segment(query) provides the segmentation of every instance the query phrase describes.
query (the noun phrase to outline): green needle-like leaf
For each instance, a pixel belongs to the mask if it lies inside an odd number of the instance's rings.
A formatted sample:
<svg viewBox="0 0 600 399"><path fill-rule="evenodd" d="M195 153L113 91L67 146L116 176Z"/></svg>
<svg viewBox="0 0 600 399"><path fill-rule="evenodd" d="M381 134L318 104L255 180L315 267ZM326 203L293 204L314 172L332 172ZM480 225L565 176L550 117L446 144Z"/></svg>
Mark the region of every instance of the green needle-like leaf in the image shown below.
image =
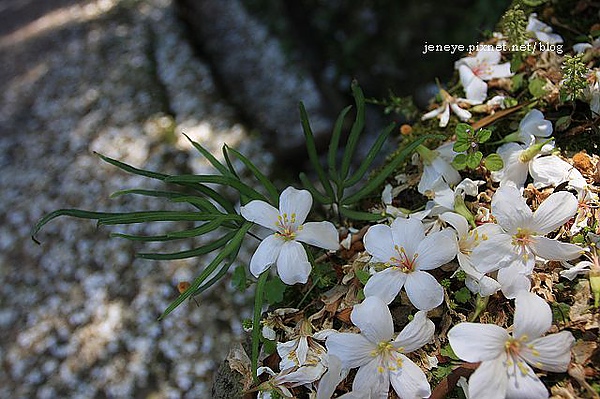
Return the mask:
<svg viewBox="0 0 600 399"><path fill-rule="evenodd" d="M167 221L208 221L218 217L222 214L210 214L198 212L172 211L141 211L137 212L121 213L106 214L98 219L98 225L132 224L148 222Z"/></svg>
<svg viewBox="0 0 600 399"><path fill-rule="evenodd" d="M370 149L364 160L359 167L355 173L348 179L343 182L344 187L350 187L354 185L360 181L366 173L374 161L380 153L381 149L394 128L396 124L390 124L384 129Z"/></svg>
<svg viewBox="0 0 600 399"><path fill-rule="evenodd" d="M372 213L353 210L347 208L343 206L339 208L340 213L348 219L364 221L378 221L386 217L379 213Z"/></svg>
<svg viewBox="0 0 600 399"><path fill-rule="evenodd" d="M184 132L184 135L199 152L219 171L221 175L226 176L232 175L231 174L227 167L220 162L206 149L201 145L193 140L188 136Z"/></svg>
<svg viewBox="0 0 600 399"><path fill-rule="evenodd" d="M306 146L309 159L317 174L328 196L333 200L335 197L333 189L330 181L327 177L320 163L313 134L305 108L302 101L299 106L300 107L301 121L305 138Z"/></svg>
<svg viewBox="0 0 600 399"><path fill-rule="evenodd" d="M299 173L299 177L303 185L312 195L316 200L325 205L329 205L329 204L333 203L333 199L331 197L329 198L319 192L304 172Z"/></svg>
<svg viewBox="0 0 600 399"><path fill-rule="evenodd" d="M413 153L418 146L426 140L432 138L437 137L432 135L426 135L418 138L399 152L380 172L371 178L369 180L364 186L355 193L341 201L342 205L351 205L368 195L380 186L386 178L392 174L404 161L409 155Z"/></svg>
<svg viewBox="0 0 600 399"><path fill-rule="evenodd" d="M228 176L206 175L179 175L177 176L170 176L164 181L176 183L196 183L200 184L209 183L217 184L234 188L236 190L241 194L253 199L261 200L267 202L267 199L261 194L235 177Z"/></svg>
<svg viewBox="0 0 600 399"><path fill-rule="evenodd" d="M169 175L141 169L137 168L103 155L96 152L93 153L97 154L104 161L113 165L129 173L130 173L147 177L160 180L165 180Z"/></svg>
<svg viewBox="0 0 600 399"><path fill-rule="evenodd" d="M334 126L328 150L328 161L329 175L332 180L337 181L339 180L339 176L337 174L337 168L336 164L337 154L339 146L339 142L341 137L345 118L352 107L353 106L348 106L342 110L337 119Z"/></svg>
<svg viewBox="0 0 600 399"><path fill-rule="evenodd" d="M239 251L240 246L245 235L252 226L252 222L246 222L239 230L235 232L233 237L222 250L210 263L196 279L192 282L190 287L175 300L171 303L159 318L159 320L163 319L201 287L202 283L215 271L222 261L230 255Z"/></svg>
<svg viewBox="0 0 600 399"><path fill-rule="evenodd" d="M267 191L271 200L271 204L276 207L278 207L279 192L273 184L252 162L246 157L238 151L226 145L227 151L233 153L253 174L256 178L264 187Z"/></svg>
<svg viewBox="0 0 600 399"><path fill-rule="evenodd" d="M348 175L350 166L360 136L364 128L365 120L365 103L364 94L357 83L353 82L351 87L356 103L356 117L350 132L346 146L344 151L340 173L340 177L343 181Z"/></svg>
<svg viewBox="0 0 600 399"><path fill-rule="evenodd" d="M140 253L136 254L137 257L142 259L159 260L172 260L185 259L207 254L215 250L224 246L235 235L237 231L231 231L218 239L204 246L188 250L170 253Z"/></svg>

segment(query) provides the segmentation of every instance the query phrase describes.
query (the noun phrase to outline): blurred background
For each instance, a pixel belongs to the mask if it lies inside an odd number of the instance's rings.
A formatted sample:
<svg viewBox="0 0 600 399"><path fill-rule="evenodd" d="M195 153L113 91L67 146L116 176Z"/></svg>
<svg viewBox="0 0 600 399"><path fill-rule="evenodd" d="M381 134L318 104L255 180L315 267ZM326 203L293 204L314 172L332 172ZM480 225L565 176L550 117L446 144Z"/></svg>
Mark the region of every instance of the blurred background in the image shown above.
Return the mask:
<svg viewBox="0 0 600 399"><path fill-rule="evenodd" d="M157 183L128 175L101 161L95 151L139 167L170 173L210 173L210 169L181 133L186 133L218 155L224 141L244 153L265 172L277 170L280 178L289 180L303 160L302 139L297 108L298 101L304 101L316 133L324 141L339 110L351 102L349 83L356 78L368 98L385 98L391 89L397 95L417 94L427 98L428 84L450 78L457 54L421 54L424 42L439 44L471 44L493 27L509 2L474 0L367 1L185 0L6 0L0 1L0 167L0 275L3 281L0 290L0 398L208 398L214 372L232 344L242 336L241 320L250 315L250 293L238 293L225 282L201 296L198 303L186 303L163 321L155 320L178 294L177 283L193 279L203 267L204 259L163 262L135 259L136 251L175 251L190 248L193 242L140 244L108 236L119 229L96 227L92 221L56 219L39 233L40 246L30 239L31 228L42 215L59 208L117 211L175 209L175 205L152 199L127 196L109 199L111 192L132 187L161 188ZM159 234L177 225L132 226L127 233ZM384 122L380 108L373 108L372 130ZM256 244L250 241L239 259L247 262Z"/></svg>

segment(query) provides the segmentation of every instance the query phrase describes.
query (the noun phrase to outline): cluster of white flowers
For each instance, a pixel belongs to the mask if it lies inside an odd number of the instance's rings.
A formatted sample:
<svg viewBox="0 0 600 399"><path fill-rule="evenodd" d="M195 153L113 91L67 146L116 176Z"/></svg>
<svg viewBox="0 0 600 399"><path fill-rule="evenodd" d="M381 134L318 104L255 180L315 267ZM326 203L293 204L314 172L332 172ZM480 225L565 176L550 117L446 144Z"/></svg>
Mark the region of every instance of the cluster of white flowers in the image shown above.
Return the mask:
<svg viewBox="0 0 600 399"><path fill-rule="evenodd" d="M370 257L370 276L363 288L364 300L353 306L350 319L360 332L322 331L312 336L312 328L305 328L289 341L277 344L281 373L262 368L273 376L261 397L266 398L270 389L290 398L290 389L303 384L318 399L329 399L352 369L358 369L352 381L352 390L339 398L387 398L391 387L401 399L424 398L431 396L431 388L423 369L406 355L433 341L436 328L426 313L444 303L445 290L431 272L456 260L455 270L464 272L466 287L481 298L500 292L515 303L514 324L508 331L497 325L463 322L448 331L449 343L458 357L466 362L481 362L464 389L470 398L548 398L548 391L531 367L552 372L565 372L569 366L574 336L568 331L543 336L552 326L552 313L548 304L531 291L531 277L537 266L546 261L558 261L570 267L561 274L570 279L596 266L587 260L572 266L566 262L579 258L586 251L580 246L558 240L562 232L576 233L587 225L589 204L598 204L598 197L578 170L554 153L553 125L538 109L531 109L521 120L517 131L505 137L497 152L505 166L490 175L499 188L487 191L490 207L480 207L475 218L464 205L465 196L478 197L485 182L464 179L452 165L454 141L445 143L433 150L420 145L416 151L423 171L416 190L429 199L424 211L409 214L392 206L393 190L389 184L381 196L391 223L370 225L363 239L365 251ZM275 264L282 281L287 284L306 283L312 268L301 242L335 252L340 246L336 228L329 222L304 222L313 203L310 192L289 187L281 195L278 209L262 201L253 201L241 208L241 214L247 219L275 232L261 242L250 263L250 270L256 277ZM442 106L424 115L422 119L438 117L442 128L448 124L451 110L464 122L473 115L461 106L483 103L487 97L487 81L512 76L509 63L500 63L502 53L488 50L460 60L455 64L467 99L457 98L442 90ZM407 325L396 335L389 305L399 296L403 287L410 302L417 310ZM536 189L563 185L571 191L555 191L531 209L523 194L528 178ZM559 43L563 40L532 14L527 29L544 42ZM566 222L575 219L570 228L565 229Z"/></svg>

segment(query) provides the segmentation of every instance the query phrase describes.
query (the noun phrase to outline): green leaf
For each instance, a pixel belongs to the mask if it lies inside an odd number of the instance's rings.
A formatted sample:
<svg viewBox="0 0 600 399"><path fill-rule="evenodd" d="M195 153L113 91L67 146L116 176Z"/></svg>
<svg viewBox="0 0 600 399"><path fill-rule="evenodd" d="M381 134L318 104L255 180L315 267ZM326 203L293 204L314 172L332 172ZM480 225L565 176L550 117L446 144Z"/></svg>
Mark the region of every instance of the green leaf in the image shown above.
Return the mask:
<svg viewBox="0 0 600 399"><path fill-rule="evenodd" d="M473 133L473 129L470 124L464 123L458 123L455 129L455 134L456 134L458 138L469 139L472 133Z"/></svg>
<svg viewBox="0 0 600 399"><path fill-rule="evenodd" d="M377 174L369 179L365 185L355 193L341 201L342 205L350 205L355 203L366 196L370 194L375 190L378 189L385 179L393 173L405 160L409 155L413 153L418 146L426 140L437 136L429 135L425 135L416 139L404 148L390 160L384 168Z"/></svg>
<svg viewBox="0 0 600 399"><path fill-rule="evenodd" d="M190 258L204 255L224 246L236 235L236 231L231 231L214 241L201 247L177 252L167 253L139 253L135 256L142 259L159 260L176 260Z"/></svg>
<svg viewBox="0 0 600 399"><path fill-rule="evenodd" d="M339 209L341 215L349 219L359 221L377 221L383 219L385 215L378 213L374 213L358 211L349 209L342 205Z"/></svg>
<svg viewBox="0 0 600 399"><path fill-rule="evenodd" d="M571 116L567 115L562 117L561 117L556 121L555 126L556 130L560 132L565 131L570 125L572 121L572 120Z"/></svg>
<svg viewBox="0 0 600 399"><path fill-rule="evenodd" d="M483 155L480 151L475 151L477 152L467 153L466 164L470 169L475 169L480 165Z"/></svg>
<svg viewBox="0 0 600 399"><path fill-rule="evenodd" d="M451 164L455 169L460 171L461 170L465 169L467 165L467 156L468 155L460 153L462 154L457 154L452 161Z"/></svg>
<svg viewBox="0 0 600 399"><path fill-rule="evenodd" d="M454 352L450 344L448 344L446 345L440 349L440 353L441 355L457 361L460 360L456 354Z"/></svg>
<svg viewBox="0 0 600 399"><path fill-rule="evenodd" d="M129 173L160 180L165 180L169 175L164 174L146 170L137 168L103 155L96 152L93 152L97 155L104 161L113 165Z"/></svg>
<svg viewBox="0 0 600 399"><path fill-rule="evenodd" d="M454 295L456 302L463 304L467 303L471 298L471 293L468 288L464 287L462 287L462 288L455 292Z"/></svg>
<svg viewBox="0 0 600 399"><path fill-rule="evenodd" d="M356 116L350 132L346 146L344 151L340 173L340 178L343 180L348 176L350 165L353 158L356 146L358 144L359 138L364 128L365 120L365 102L364 95L359 85L354 81L351 86L356 105Z"/></svg>
<svg viewBox="0 0 600 399"><path fill-rule="evenodd" d="M177 176L171 176L165 179L166 182L179 183L194 183L196 184L211 183L233 188L238 191L242 195L244 195L252 199L260 200L268 202L266 198L251 187L242 182L237 178L230 176L206 175L179 175Z"/></svg>
<svg viewBox="0 0 600 399"><path fill-rule="evenodd" d="M264 296L265 294L265 300L271 305L283 302L283 296L287 286L281 280L278 276L274 276L266 282L265 287Z"/></svg>
<svg viewBox="0 0 600 399"><path fill-rule="evenodd" d="M239 180L240 180L239 176L236 171L230 159L227 147L225 144L222 147L222 151L224 159L226 163L227 167L230 172L232 176Z"/></svg>
<svg viewBox="0 0 600 399"><path fill-rule="evenodd" d="M223 249L210 263L196 279L191 284L190 288L183 293L175 300L171 303L159 318L159 321L169 314L182 303L192 295L195 291L199 289L202 284L216 269L223 260L233 253L237 253L244 237L253 224L251 222L247 222L237 231L233 232L234 234L233 238L227 244Z"/></svg>
<svg viewBox="0 0 600 399"><path fill-rule="evenodd" d="M498 154L494 153L487 156L484 161L484 166L490 171L497 171L501 170L504 166L502 158Z"/></svg>
<svg viewBox="0 0 600 399"><path fill-rule="evenodd" d="M471 141L467 139L463 138L458 138L456 142L455 142L453 146L453 150L456 152L462 152L467 151L470 147L470 145Z"/></svg>
<svg viewBox="0 0 600 399"><path fill-rule="evenodd" d="M137 211L139 212L119 213L106 214L99 218L98 219L98 225L129 224L163 221L208 221L217 218L223 214L210 214L198 212L172 211Z"/></svg>
<svg viewBox="0 0 600 399"><path fill-rule="evenodd" d="M355 275L357 279L362 283L360 284L366 285L367 282L371 276L369 272L361 269L357 269L359 270L355 270Z"/></svg>
<svg viewBox="0 0 600 399"><path fill-rule="evenodd" d="M346 117L352 106L348 106L342 110L337 119L334 126L328 150L328 159L329 177L333 180L339 179L336 168L336 161L338 149L343 127L344 121Z"/></svg>
<svg viewBox="0 0 600 399"><path fill-rule="evenodd" d="M273 206L278 207L279 192L274 185L253 163L246 157L238 151L225 145L226 150L232 153L252 172L255 177L263 186L267 190L270 199Z"/></svg>
<svg viewBox="0 0 600 399"><path fill-rule="evenodd" d="M221 175L226 176L232 175L231 173L225 165L220 162L207 150L201 145L193 140L188 136L184 132L183 134L200 153L218 170Z"/></svg>
<svg viewBox="0 0 600 399"><path fill-rule="evenodd" d="M529 81L528 89L531 95L535 98L540 98L546 95L547 92L546 92L545 88L546 84L546 80L542 78L537 78L537 77Z"/></svg>
<svg viewBox="0 0 600 399"><path fill-rule="evenodd" d="M396 125L392 123L385 128L379 135L367 154L365 158L355 173L348 179L343 182L344 187L350 187L354 185L360 181L368 170L371 165L380 153L381 149Z"/></svg>
<svg viewBox="0 0 600 399"><path fill-rule="evenodd" d="M305 138L307 151L309 159L319 178L324 188L327 195L333 200L335 197L332 185L321 165L319 159L313 134L305 108L302 102L300 102L300 106L301 122Z"/></svg>
<svg viewBox="0 0 600 399"><path fill-rule="evenodd" d="M491 130L487 129L479 129L476 134L478 144L479 143L483 143L487 142L490 138L492 133Z"/></svg>
<svg viewBox="0 0 600 399"><path fill-rule="evenodd" d="M524 79L524 73L518 73L520 74L516 74L511 78L511 82L510 91L513 93L519 90L523 87ZM511 65L511 70L515 70L512 67Z"/></svg>
<svg viewBox="0 0 600 399"><path fill-rule="evenodd" d="M252 327L252 339L251 362L251 370L255 385L259 383L257 372L260 340L261 335L260 320L262 312L265 285L270 272L266 269L259 277L256 286L254 299L254 303Z"/></svg>
<svg viewBox="0 0 600 399"><path fill-rule="evenodd" d="M234 270L232 274L231 281L232 286L241 292L244 292L248 286L248 282L245 265L238 265Z"/></svg>
<svg viewBox="0 0 600 399"><path fill-rule="evenodd" d="M308 178L305 173L302 172L298 175L304 187L311 193L314 198L322 204L328 205L333 203L333 197L327 197L317 190L315 186L311 182Z"/></svg>

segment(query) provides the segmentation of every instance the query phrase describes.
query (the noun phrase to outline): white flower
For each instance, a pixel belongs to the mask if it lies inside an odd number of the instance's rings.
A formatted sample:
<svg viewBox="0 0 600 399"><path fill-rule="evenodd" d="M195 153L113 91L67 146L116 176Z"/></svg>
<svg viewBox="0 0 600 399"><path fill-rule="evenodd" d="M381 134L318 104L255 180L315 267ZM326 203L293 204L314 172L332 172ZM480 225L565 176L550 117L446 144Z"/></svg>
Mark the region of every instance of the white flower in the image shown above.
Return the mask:
<svg viewBox="0 0 600 399"><path fill-rule="evenodd" d="M250 272L257 277L272 265L276 263L278 273L282 281L287 284L306 283L311 270L311 266L305 250L300 242L305 243L329 250L335 250L339 248L338 234L334 225L329 222L310 222L304 223L312 205L312 197L308 191L288 187L281 193L279 201L279 210L264 201L254 200L241 207L241 215L247 220L258 224L275 232L260 243L250 262Z"/></svg>
<svg viewBox="0 0 600 399"><path fill-rule="evenodd" d="M535 143L536 138L546 138L551 136L553 132L553 127L551 122L545 119L543 113L536 109L531 109L521 121L519 125L518 136L518 141L522 142L529 146Z"/></svg>
<svg viewBox="0 0 600 399"><path fill-rule="evenodd" d="M472 105L481 103L479 102L473 101L466 99L456 98L452 96L446 91L442 89L440 91L442 98L442 105L439 107L425 114L421 118L421 120L431 119L435 117L440 118L439 127L446 127L449 121L450 115L450 109L454 112L460 120L464 122L469 120L472 116L470 112L462 108L458 105L462 103Z"/></svg>
<svg viewBox="0 0 600 399"><path fill-rule="evenodd" d="M451 210L449 211L455 210L455 202L458 195L464 199L465 195L474 196L478 195L478 187L486 182L480 180L474 181L468 178L466 178L462 181L452 190L442 177L439 177L434 183L430 190L428 190L423 194L431 199L437 206L444 208L443 211Z"/></svg>
<svg viewBox="0 0 600 399"><path fill-rule="evenodd" d="M325 359L326 355L326 349L311 336L312 327L308 321L301 321L299 325L299 333L297 337L289 341L282 343L277 343L277 351L281 359L279 366L280 370L287 370L291 369L294 370L285 377L285 381L289 383L288 387L293 387L313 382L321 378L326 369L327 363Z"/></svg>
<svg viewBox="0 0 600 399"><path fill-rule="evenodd" d="M583 228L588 227L589 220L594 220L593 210L600 207L600 200L597 193L593 192L589 186L586 183L578 192L578 207L574 222L573 223L570 230L571 234L574 235L581 231Z"/></svg>
<svg viewBox="0 0 600 399"><path fill-rule="evenodd" d="M584 274L590 271L593 266L593 263L587 260L583 260L574 265L572 265L566 262L561 262L563 265L568 267L567 269L560 271L560 275L566 278L571 281L575 279L576 276L580 274Z"/></svg>
<svg viewBox="0 0 600 399"><path fill-rule="evenodd" d="M348 333L341 333L330 335L325 343L330 355L335 355L341 360L343 369L359 368L353 382L353 390L359 392L373 392L373 397L384 399L388 397L390 382L398 396L405 399L427 398L430 394L430 387L424 372L405 355L421 347L433 338L435 326L426 316L426 312L420 311L415 314L413 320L393 339L394 333L392 316L386 304L377 297L368 297L360 304L354 306L351 315L351 320L361 330L360 334Z"/></svg>
<svg viewBox="0 0 600 399"><path fill-rule="evenodd" d="M588 75L588 79L589 85L584 89L583 96L585 100L589 102L593 117L600 115L600 69L594 68Z"/></svg>
<svg viewBox="0 0 600 399"><path fill-rule="evenodd" d="M510 70L510 63L499 64L501 57L501 53L496 50L492 51L480 51L474 56L463 58L455 62L455 69L458 69L461 83L465 91L467 99L474 102L481 103L487 98L487 85L484 81L496 78L505 78L514 75Z"/></svg>
<svg viewBox="0 0 600 399"><path fill-rule="evenodd" d="M325 374L321 378L319 382L316 394L316 399L331 399L334 393L336 388L339 384L347 375L347 370L342 369L342 362L337 356L328 354L328 368ZM351 391L336 398L340 399L371 399L375 397L370 389L363 391Z"/></svg>
<svg viewBox="0 0 600 399"><path fill-rule="evenodd" d="M579 257L583 249L576 245L548 238L544 236L560 227L574 215L577 209L577 199L569 192L555 192L540 204L536 211L532 212L517 188L511 185L499 187L492 198L492 213L502 230L489 235L489 239L481 242L473 250L471 257L472 262L480 272L486 273L499 269L497 278L506 297L512 297L520 289L529 290L529 281L526 277L533 271L536 256L549 260L569 260Z"/></svg>
<svg viewBox="0 0 600 399"><path fill-rule="evenodd" d="M460 269L464 271L467 277L465 281L467 288L473 292L485 297L493 294L500 289L500 284L495 280L478 271L471 258L471 254L474 248L482 241L488 240L490 236L500 233L501 229L498 225L491 223L486 223L470 231L468 221L463 216L452 212L446 212L439 217L449 224L456 230L458 237L458 252L457 257Z"/></svg>
<svg viewBox="0 0 600 399"><path fill-rule="evenodd" d="M527 31L534 33L537 39L542 42L553 44L559 43L563 43L563 39L560 35L553 33L552 28L548 25L538 20L536 13L531 13L528 19L528 24L526 28Z"/></svg>
<svg viewBox="0 0 600 399"><path fill-rule="evenodd" d="M423 163L423 172L417 188L420 193L423 194L432 189L440 177L449 185L456 185L460 180L460 174L451 164L452 160L456 154L453 150L454 142L448 142L441 145L433 151L422 145L419 145L416 150Z"/></svg>
<svg viewBox="0 0 600 399"><path fill-rule="evenodd" d="M577 43L573 45L573 51L577 54L581 54L585 52L589 49L595 50L600 49L600 38L596 38L590 43Z"/></svg>
<svg viewBox="0 0 600 399"><path fill-rule="evenodd" d="M545 172L554 173L547 170L544 162L548 162L548 160L541 160L540 153L549 151L553 148L550 144L542 143L534 144L528 147L513 142L504 144L497 149L497 153L503 160L504 166L500 171L492 172L491 176L493 181L500 182L500 186L508 184L513 184L519 187L523 187L529 174L534 178L534 185L538 184L538 187L543 186L543 177L541 177ZM563 175L565 171L564 168L559 171ZM535 182L539 176L540 182ZM574 169L569 165L569 170ZM549 155L551 158L556 156Z"/></svg>
<svg viewBox="0 0 600 399"><path fill-rule="evenodd" d="M499 326L489 324L469 323L460 323L447 332L450 345L458 357L468 362L482 362L469 379L468 389L470 398L501 399L544 399L549 396L546 388L529 365L544 370L554 372L565 372L570 362L570 349L575 340L570 332L566 331L541 337L552 326L552 313L550 307L543 299L532 293L522 292L517 295L515 302L514 327L512 335Z"/></svg>
<svg viewBox="0 0 600 399"><path fill-rule="evenodd" d="M422 222L411 218L406 219L396 218L390 226L379 224L370 227L363 240L366 251L372 256L374 262L383 262L387 268L374 274L368 281L364 288L365 297L377 296L387 303L391 303L400 291L404 287L410 300L414 306L421 310L433 309L443 302L443 289L437 280L430 274L424 271L434 269L450 261L456 256L458 249L455 235L449 228L426 236Z"/></svg>

